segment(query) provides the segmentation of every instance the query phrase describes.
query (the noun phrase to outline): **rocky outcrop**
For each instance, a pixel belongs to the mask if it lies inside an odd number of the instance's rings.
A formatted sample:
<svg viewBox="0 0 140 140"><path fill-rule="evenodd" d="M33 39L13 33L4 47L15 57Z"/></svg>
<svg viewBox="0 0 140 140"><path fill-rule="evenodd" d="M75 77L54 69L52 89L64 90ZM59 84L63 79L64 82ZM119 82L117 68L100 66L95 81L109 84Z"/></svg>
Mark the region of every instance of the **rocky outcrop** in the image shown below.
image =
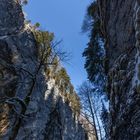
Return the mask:
<svg viewBox="0 0 140 140"><path fill-rule="evenodd" d="M24 22L24 18L19 0L0 0L0 45L1 50L0 53L0 139L5 140L86 140L90 139L94 140L96 137L89 135L84 126L79 120L79 113L75 108L78 103L73 104L72 100L77 101L76 95L73 89L71 89L71 83L68 83L68 85L64 85L62 80L59 79L59 81L56 85L56 81L55 77L48 77L45 71L44 66L41 66L38 60L37 44L33 33L30 29L25 26ZM59 67L54 70L58 70L61 69L60 65ZM64 87L65 91L62 90Z"/></svg>
<svg viewBox="0 0 140 140"><path fill-rule="evenodd" d="M121 0L113 1L109 0L101 1L103 0L98 0L98 4L100 12L101 24L103 34L106 41L106 47L108 63L109 70L108 71L108 85L107 83L108 91L108 95L110 103L109 107L110 111L109 118L109 140L139 140L140 138L140 100L140 96L139 81L140 83L139 74L139 67L140 63L139 58L139 43L140 35L139 37L140 25L140 12L139 8L140 4L139 0Z"/></svg>

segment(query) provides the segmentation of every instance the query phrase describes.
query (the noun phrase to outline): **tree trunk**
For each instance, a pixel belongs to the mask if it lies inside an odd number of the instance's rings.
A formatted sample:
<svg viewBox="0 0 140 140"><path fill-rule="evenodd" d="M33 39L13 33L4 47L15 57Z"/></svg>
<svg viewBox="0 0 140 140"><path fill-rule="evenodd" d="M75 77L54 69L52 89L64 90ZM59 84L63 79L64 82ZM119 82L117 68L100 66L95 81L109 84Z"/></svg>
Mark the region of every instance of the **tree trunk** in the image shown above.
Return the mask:
<svg viewBox="0 0 140 140"><path fill-rule="evenodd" d="M95 113L94 115L94 110L92 106L91 98L90 97L88 92L87 95L90 108L91 113L94 126L96 136L97 140L99 140L98 133L97 134L97 129L95 121L95 115L94 117Z"/></svg>

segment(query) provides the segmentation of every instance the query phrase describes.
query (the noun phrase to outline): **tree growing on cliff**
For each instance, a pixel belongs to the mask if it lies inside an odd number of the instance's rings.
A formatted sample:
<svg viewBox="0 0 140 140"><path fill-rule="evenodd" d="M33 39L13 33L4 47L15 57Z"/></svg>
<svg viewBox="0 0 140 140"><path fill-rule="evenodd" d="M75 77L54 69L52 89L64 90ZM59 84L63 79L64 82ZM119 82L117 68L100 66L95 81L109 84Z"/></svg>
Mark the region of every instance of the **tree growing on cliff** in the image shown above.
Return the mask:
<svg viewBox="0 0 140 140"><path fill-rule="evenodd" d="M89 81L93 84L90 86L89 85L89 89L91 89L91 93L95 95L95 93L99 94L93 97L93 95L90 97L94 99L93 101L91 98L92 104L92 105L94 108L94 110L96 110L97 102L99 102L98 105L99 107L100 105L100 109L97 109L98 111L94 113L95 117L96 119L97 117L97 124L100 128L99 127L101 139L103 138L101 130L105 131L105 127L104 130L102 125L100 126L98 119L99 116L100 120L101 123L101 106L102 108L101 100L102 98L106 98L105 92L104 92L106 88L105 87L106 75L105 77L106 67L105 69L106 63L106 54L104 46L104 40L101 29L101 20L99 14L99 8L97 2L98 1L93 1L89 6L87 9L87 11L83 24L82 29L83 33L88 32L89 37L89 41L83 53L83 57L85 57L85 64L84 66L87 72L88 77ZM97 112L99 112L98 115L97 114L96 116ZM94 91L92 90L93 88L94 90ZM97 98L97 99L94 98L98 97ZM84 99L83 96L82 98ZM85 93L87 93L86 91ZM82 90L82 87L81 88ZM84 95L84 92L83 93Z"/></svg>
<svg viewBox="0 0 140 140"><path fill-rule="evenodd" d="M105 79L104 78L104 65L105 55L103 39L100 27L100 20L98 10L97 2L95 1L91 3L87 10L86 19L84 21L83 26L82 28L83 32L89 31L90 33L89 37L90 39L89 43L87 45L87 49L86 47L83 53L83 57L85 57L85 64L84 66L86 70L88 75L88 79L92 82L100 84L98 83L101 83L102 84Z"/></svg>
<svg viewBox="0 0 140 140"><path fill-rule="evenodd" d="M58 41L54 41L54 34L47 31L43 31L39 29L40 24L38 23L37 22L34 26L34 30L33 32L36 42L37 50L38 54L38 58L40 65L42 65L46 67L44 68L48 68L48 66L54 66L58 64L58 62L62 61L65 62L69 61L70 54L65 51L62 51L61 47L60 49L60 45L62 41L63 40Z"/></svg>
<svg viewBox="0 0 140 140"><path fill-rule="evenodd" d="M32 81L31 89L30 91L25 98L26 99L22 99L12 96L14 97L6 96L2 97L4 98L0 98L0 105L5 105L3 104L10 105L12 109L15 113L19 119L16 120L18 121L23 117L27 117L25 116L26 108L30 101L30 97L32 94L33 89L36 83L37 78L36 78L41 70L42 70L42 68L46 70L51 66L55 66L59 63L57 62L60 61L64 60L67 56L65 52L61 51L60 50L56 48L60 43L62 41L55 42L54 39L54 34L47 31L36 30L33 28L34 30L32 30L36 44L37 56L38 60L34 60L36 65L36 69L34 73L30 73L30 71L29 71L24 68L19 68L21 69L31 77ZM11 66L12 68L11 64L7 64L10 65L9 70L10 72L11 70ZM0 81L4 79L2 74ZM21 111L20 111L17 109L18 107L21 108ZM1 58L0 59L2 59L5 63L5 59ZM2 88L6 87L5 86L4 84ZM35 26L38 25L37 23ZM18 70L18 67L17 68Z"/></svg>

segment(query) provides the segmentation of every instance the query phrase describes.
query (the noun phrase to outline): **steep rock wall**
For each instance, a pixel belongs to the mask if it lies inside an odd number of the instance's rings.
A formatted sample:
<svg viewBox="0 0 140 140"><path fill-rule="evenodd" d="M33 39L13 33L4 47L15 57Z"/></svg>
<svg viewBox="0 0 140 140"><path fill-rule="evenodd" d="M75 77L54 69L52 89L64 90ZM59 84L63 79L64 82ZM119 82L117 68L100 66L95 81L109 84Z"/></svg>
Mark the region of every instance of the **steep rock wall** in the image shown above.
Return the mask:
<svg viewBox="0 0 140 140"><path fill-rule="evenodd" d="M139 10L139 1L133 0L109 0L101 1L103 0L98 0L98 4L100 11L100 17L102 21L102 31L106 40L106 46L108 63L109 67L108 74L108 94L110 103L109 107L110 111L109 118L109 136L108 136L110 140L136 140L140 139L140 127L139 129L140 123L140 96L139 81L140 83L139 74L139 43L139 17L140 19Z"/></svg>
<svg viewBox="0 0 140 140"><path fill-rule="evenodd" d="M79 120L79 115L74 112L70 102L65 100L59 87L61 84L56 85L55 79L51 78L49 80L48 75L45 74L44 67L39 65L37 54L36 41L33 34L31 30L24 26L24 18L20 4L18 0L0 0L0 44L1 51L0 52L0 139L5 140L87 140L87 139L91 140L95 139L94 135L89 136L88 132L84 129L83 125ZM68 93L72 94L69 89Z"/></svg>

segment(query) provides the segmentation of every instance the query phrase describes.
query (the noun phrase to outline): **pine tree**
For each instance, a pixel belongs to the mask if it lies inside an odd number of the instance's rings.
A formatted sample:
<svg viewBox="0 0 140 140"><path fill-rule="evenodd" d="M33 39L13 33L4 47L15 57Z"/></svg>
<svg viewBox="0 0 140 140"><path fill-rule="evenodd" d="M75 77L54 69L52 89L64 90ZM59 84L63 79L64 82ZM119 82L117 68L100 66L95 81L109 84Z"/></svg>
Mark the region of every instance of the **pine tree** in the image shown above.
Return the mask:
<svg viewBox="0 0 140 140"><path fill-rule="evenodd" d="M104 74L103 76L104 70L104 61L105 53L104 49L103 38L101 33L100 24L100 19L98 15L98 11L97 2L94 2L88 7L87 12L87 16L91 17L86 19L93 19L90 22L92 23L88 25L92 26L87 28L91 29L89 37L90 39L89 43L87 44L87 48L85 49L83 53L83 57L85 57L85 66L84 66L88 74L88 79L92 82L97 82L101 80L104 80ZM88 20L87 22L89 22Z"/></svg>

